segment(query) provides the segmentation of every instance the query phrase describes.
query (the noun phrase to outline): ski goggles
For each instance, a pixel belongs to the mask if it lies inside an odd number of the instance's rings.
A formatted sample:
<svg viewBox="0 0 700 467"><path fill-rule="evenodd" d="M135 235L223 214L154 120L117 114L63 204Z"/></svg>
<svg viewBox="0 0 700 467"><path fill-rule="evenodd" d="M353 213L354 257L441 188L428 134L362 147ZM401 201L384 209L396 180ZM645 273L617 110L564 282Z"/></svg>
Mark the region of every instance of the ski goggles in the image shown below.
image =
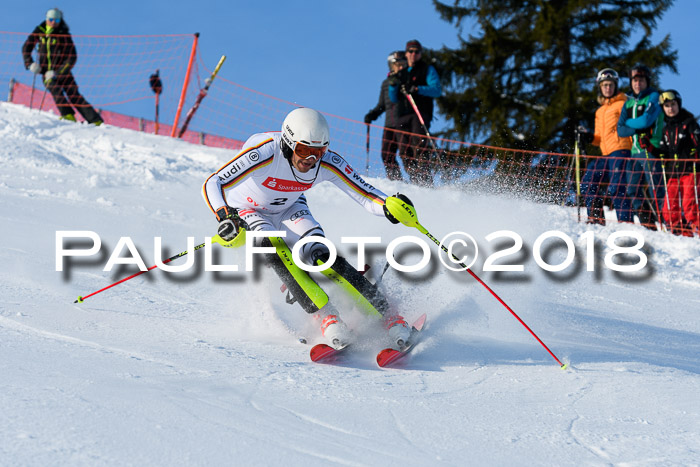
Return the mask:
<svg viewBox="0 0 700 467"><path fill-rule="evenodd" d="M672 91L667 91L662 93L661 93L659 97L659 104L663 105L666 102L676 100L680 100L681 96L676 92Z"/></svg>
<svg viewBox="0 0 700 467"><path fill-rule="evenodd" d="M61 18L47 18L47 21L50 21L56 23L54 24L59 24L61 22Z"/></svg>
<svg viewBox="0 0 700 467"><path fill-rule="evenodd" d="M294 153L299 157L303 159L307 159L313 156L317 160L323 157L327 150L327 146L318 147L310 146L304 144L300 142L297 142L294 149Z"/></svg>
<svg viewBox="0 0 700 467"><path fill-rule="evenodd" d="M597 83L600 83L604 81L608 81L608 80L617 82L619 78L619 75L613 70L609 68L605 69L604 69L599 72L596 79Z"/></svg>

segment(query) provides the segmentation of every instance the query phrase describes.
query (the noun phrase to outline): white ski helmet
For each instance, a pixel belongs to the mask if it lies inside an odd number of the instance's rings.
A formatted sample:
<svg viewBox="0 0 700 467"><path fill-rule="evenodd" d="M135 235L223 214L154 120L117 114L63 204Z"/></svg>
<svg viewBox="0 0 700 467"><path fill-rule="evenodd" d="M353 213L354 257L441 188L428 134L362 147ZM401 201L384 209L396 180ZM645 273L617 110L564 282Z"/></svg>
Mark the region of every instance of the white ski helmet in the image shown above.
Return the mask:
<svg viewBox="0 0 700 467"><path fill-rule="evenodd" d="M46 20L53 20L58 21L62 20L62 12L60 9L56 8L51 8L53 9L48 10L46 14Z"/></svg>
<svg viewBox="0 0 700 467"><path fill-rule="evenodd" d="M610 68L604 68L598 72L596 79L596 85L599 96L601 93L600 84L606 81L610 81L614 83L614 95L618 93L619 87L619 75L614 69Z"/></svg>
<svg viewBox="0 0 700 467"><path fill-rule="evenodd" d="M610 68L606 68L599 71L596 78L596 84L600 85L599 84L604 81L613 81L617 86L619 83L619 75L614 69Z"/></svg>
<svg viewBox="0 0 700 467"><path fill-rule="evenodd" d="M329 126L324 116L317 111L309 108L297 108L289 113L285 118L282 124L282 149L284 156L290 158L298 142L307 146L314 147L327 147L329 144Z"/></svg>

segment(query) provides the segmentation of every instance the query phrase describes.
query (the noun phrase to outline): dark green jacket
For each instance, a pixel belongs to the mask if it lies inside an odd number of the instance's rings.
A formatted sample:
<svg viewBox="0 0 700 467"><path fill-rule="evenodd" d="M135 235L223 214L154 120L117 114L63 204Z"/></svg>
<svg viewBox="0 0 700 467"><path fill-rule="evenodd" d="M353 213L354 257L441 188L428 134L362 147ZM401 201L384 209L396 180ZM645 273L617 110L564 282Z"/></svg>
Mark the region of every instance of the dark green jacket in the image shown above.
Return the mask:
<svg viewBox="0 0 700 467"><path fill-rule="evenodd" d="M57 74L65 74L69 72L75 64L77 60L77 56L76 49L69 31L69 28L65 21L61 21L58 26L54 28L48 33L45 21L38 25L23 44L22 53L25 67L27 70L33 61L32 54L33 49L36 47L38 52L38 62L41 67L42 74L49 70L53 70Z"/></svg>

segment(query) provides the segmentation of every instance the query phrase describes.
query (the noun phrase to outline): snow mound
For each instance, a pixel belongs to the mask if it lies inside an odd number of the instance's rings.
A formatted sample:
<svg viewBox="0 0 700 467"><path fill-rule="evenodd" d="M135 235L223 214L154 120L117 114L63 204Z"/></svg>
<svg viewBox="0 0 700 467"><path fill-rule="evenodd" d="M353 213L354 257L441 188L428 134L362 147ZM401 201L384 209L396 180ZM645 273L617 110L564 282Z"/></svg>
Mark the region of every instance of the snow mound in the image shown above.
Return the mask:
<svg viewBox="0 0 700 467"><path fill-rule="evenodd" d="M404 192L415 202L422 223L436 238L459 230L474 236L481 252L473 269L571 369L564 371L502 305L467 273L449 272L438 262L435 245L429 267L418 273L386 272L382 288L408 318L429 313L425 337L401 369L379 370L372 359L385 342L377 322L353 309L330 283L321 282L355 328L360 345L334 366L313 364L299 338L318 341L317 324L298 307L286 304L277 278L265 267L256 273L206 273L199 252L193 269L174 275L155 270L102 292L77 305L72 301L136 272L131 266L102 271L120 237L130 236L147 265L154 264L154 237L162 236L165 258L186 249L189 235L199 242L215 233L216 223L199 195L205 178L234 155L230 152L108 126L96 127L59 121L53 116L5 103L0 104L0 138L3 142L0 176L0 233L0 375L0 458L12 465L80 464L99 465L245 464L262 465L450 465L697 464L699 444L700 334L700 241L617 224L594 228L575 222L575 210L510 197L467 194L450 188L429 190L376 178L370 181L387 193ZM382 269L386 244L400 236L421 234L369 215L329 184L309 191L308 202L329 237L351 262L358 257L354 247L340 243L343 236L380 236L383 244L369 251L370 274ZM604 265L607 238L620 231L635 232L644 238L649 265L637 273L616 273ZM575 244L575 261L562 272L546 272L534 262L535 240L552 229L569 236ZM71 259L64 272L56 272L56 231L95 231L104 243L97 257ZM524 247L494 264L523 264L523 272L484 272L485 258L514 244L508 237L486 239L498 231L516 232ZM540 252L549 264L559 264L568 256L563 242L550 239ZM214 250L218 262L243 265L243 252ZM421 259L418 248L403 248L396 256L408 265ZM588 271L587 236L595 238L594 271Z"/></svg>

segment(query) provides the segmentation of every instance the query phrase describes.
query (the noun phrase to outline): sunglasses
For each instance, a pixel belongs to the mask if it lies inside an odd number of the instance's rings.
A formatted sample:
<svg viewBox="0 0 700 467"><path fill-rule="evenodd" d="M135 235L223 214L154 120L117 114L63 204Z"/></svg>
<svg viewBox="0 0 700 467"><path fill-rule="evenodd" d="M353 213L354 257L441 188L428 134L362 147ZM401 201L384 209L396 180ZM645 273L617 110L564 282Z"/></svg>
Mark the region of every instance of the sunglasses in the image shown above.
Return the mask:
<svg viewBox="0 0 700 467"><path fill-rule="evenodd" d="M673 92L667 91L662 93L661 93L659 97L659 103L663 105L666 102L671 101L678 100L680 96Z"/></svg>
<svg viewBox="0 0 700 467"><path fill-rule="evenodd" d="M53 22L57 24L61 22L61 19L59 18L47 18L47 21Z"/></svg>
<svg viewBox="0 0 700 467"><path fill-rule="evenodd" d="M410 49L405 52L407 53L411 53L415 54L417 53L421 53L421 50L419 49Z"/></svg>
<svg viewBox="0 0 700 467"><path fill-rule="evenodd" d="M303 144L298 141L295 147L294 152L297 156L303 159L307 159L313 156L317 160L323 157L327 150L327 146L318 147L314 147Z"/></svg>

